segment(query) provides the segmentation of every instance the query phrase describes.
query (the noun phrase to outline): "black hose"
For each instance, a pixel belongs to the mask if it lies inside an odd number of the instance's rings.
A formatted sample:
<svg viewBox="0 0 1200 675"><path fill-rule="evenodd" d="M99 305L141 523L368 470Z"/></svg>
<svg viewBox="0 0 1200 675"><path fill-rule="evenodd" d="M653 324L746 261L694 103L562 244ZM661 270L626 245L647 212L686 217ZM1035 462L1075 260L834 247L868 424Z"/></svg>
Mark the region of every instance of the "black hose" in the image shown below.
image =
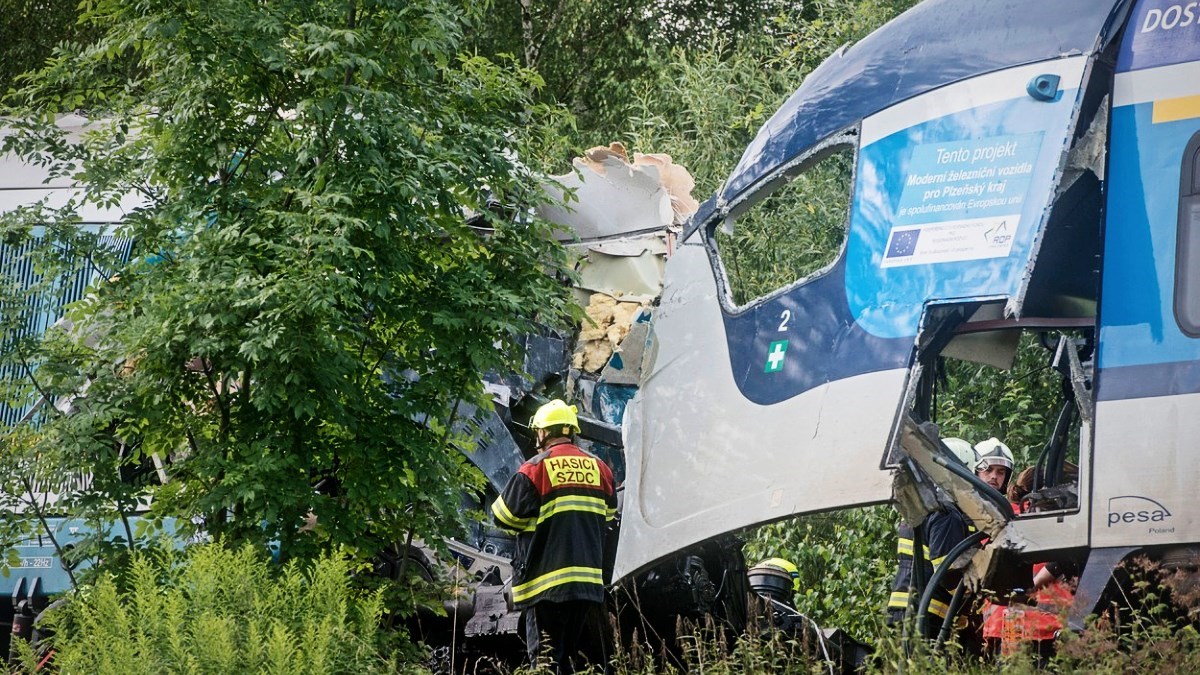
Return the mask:
<svg viewBox="0 0 1200 675"><path fill-rule="evenodd" d="M1061 484L1064 472L1064 464L1068 438L1073 421L1076 408L1074 400L1067 400L1060 412L1052 436L1053 447L1047 459L1046 474L1046 488Z"/></svg>
<svg viewBox="0 0 1200 675"><path fill-rule="evenodd" d="M905 617L909 617L913 609L912 600L915 595L924 592L928 580L925 575L924 538L924 522L912 527L912 561L909 581L908 598L905 610ZM908 633L914 623L905 619L904 623L902 643L904 647L904 653L906 660L911 657L910 639Z"/></svg>
<svg viewBox="0 0 1200 675"><path fill-rule="evenodd" d="M951 629L954 624L957 615L965 598L965 578L960 580L952 597L946 617L944 617L941 628L937 637L936 646L940 648L948 638Z"/></svg>
<svg viewBox="0 0 1200 675"><path fill-rule="evenodd" d="M918 606L918 633L922 636L927 636L927 615L934 591L940 587L942 579L958 558L967 550L988 536L986 532L980 531L972 534L961 541L944 557L944 561L938 567L930 578Z"/></svg>

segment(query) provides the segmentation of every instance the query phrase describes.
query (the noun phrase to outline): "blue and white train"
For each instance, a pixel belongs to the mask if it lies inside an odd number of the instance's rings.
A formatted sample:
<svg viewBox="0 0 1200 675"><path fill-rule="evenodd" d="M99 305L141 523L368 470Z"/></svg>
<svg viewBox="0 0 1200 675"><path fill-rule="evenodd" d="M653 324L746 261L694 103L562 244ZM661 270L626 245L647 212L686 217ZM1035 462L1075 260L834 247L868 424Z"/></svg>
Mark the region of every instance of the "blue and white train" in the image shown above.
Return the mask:
<svg viewBox="0 0 1200 675"><path fill-rule="evenodd" d="M929 503L928 478L992 535L988 550L1037 561L1070 555L1085 561L1080 604L1094 597L1118 561L1137 549L1161 553L1200 544L1197 441L1200 437L1200 3L1180 0L927 0L819 66L764 126L723 185L691 220L669 262L639 394L625 414L627 480L616 576L628 575L667 555L722 533L794 515L883 502ZM1072 394L1061 418L1078 429L1078 449L1049 441L1038 472L1044 508L1020 517L968 475L950 470L923 423L932 421L933 363L940 356L1010 364L1021 331L1062 331L1056 357ZM827 268L746 303L736 304L717 232L758 209L768 196L836 151L853 157L845 245ZM995 568L981 555L971 573L985 581Z"/></svg>

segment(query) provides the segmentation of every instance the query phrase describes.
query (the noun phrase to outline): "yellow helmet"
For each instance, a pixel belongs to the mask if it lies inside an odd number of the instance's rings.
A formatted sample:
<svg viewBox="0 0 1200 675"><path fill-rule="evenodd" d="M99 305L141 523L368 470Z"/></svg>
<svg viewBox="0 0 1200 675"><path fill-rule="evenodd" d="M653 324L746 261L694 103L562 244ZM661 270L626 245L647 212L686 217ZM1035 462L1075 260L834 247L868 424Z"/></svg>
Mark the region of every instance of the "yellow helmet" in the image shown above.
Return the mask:
<svg viewBox="0 0 1200 675"><path fill-rule="evenodd" d="M562 426L570 426L576 434L580 431L577 415L577 408L573 405L568 405L560 399L554 399L538 408L531 420L529 427L535 429L556 428Z"/></svg>
<svg viewBox="0 0 1200 675"><path fill-rule="evenodd" d="M772 567L786 572L792 579L793 590L797 592L800 590L799 571L796 565L786 559L780 558L768 558L754 567Z"/></svg>

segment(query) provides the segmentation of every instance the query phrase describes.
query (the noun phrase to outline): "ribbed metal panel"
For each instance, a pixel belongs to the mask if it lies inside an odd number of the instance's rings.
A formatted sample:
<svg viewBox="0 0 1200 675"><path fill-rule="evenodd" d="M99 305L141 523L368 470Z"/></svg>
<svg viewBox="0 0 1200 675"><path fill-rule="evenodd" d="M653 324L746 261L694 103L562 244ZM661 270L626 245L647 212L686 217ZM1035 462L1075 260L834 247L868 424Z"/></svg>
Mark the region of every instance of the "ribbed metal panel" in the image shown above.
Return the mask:
<svg viewBox="0 0 1200 675"><path fill-rule="evenodd" d="M0 283L11 284L27 291L22 301L11 306L0 306L0 311L9 317L15 312L20 318L20 334L5 337L14 340L44 333L62 317L67 306L83 298L89 287L103 277L102 272L90 266L80 268L70 275L56 281L51 288L40 292L33 291L46 280L35 268L31 256L36 247L44 245L40 240L31 240L20 245L0 244ZM128 261L132 248L132 239L104 234L98 240L98 246L114 253L122 265ZM35 399L14 407L0 401L0 425L12 426L25 417L37 403ZM0 366L0 379L10 381L27 376L20 365L9 364ZM103 274L111 274L115 270L106 270Z"/></svg>

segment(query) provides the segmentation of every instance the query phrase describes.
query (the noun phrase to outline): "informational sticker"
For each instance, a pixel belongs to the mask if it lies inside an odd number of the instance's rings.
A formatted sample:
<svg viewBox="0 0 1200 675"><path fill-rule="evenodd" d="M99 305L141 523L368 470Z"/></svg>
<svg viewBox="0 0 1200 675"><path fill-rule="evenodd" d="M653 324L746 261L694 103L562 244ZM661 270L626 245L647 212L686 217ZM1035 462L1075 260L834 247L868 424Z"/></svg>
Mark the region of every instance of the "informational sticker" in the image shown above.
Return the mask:
<svg viewBox="0 0 1200 675"><path fill-rule="evenodd" d="M976 219L959 220L902 228L892 229L882 265L889 267L1004 257L1010 253L1014 233L1020 221L1019 215L1013 215Z"/></svg>
<svg viewBox="0 0 1200 675"><path fill-rule="evenodd" d="M545 467L552 486L557 487L571 485L597 487L601 485L600 471L595 459L587 457L566 456L568 457L552 457L544 460Z"/></svg>
<svg viewBox="0 0 1200 675"><path fill-rule="evenodd" d="M926 143L914 147L894 221L881 262L881 268L1005 257L1010 252L1043 137L1043 132L946 142Z"/></svg>

